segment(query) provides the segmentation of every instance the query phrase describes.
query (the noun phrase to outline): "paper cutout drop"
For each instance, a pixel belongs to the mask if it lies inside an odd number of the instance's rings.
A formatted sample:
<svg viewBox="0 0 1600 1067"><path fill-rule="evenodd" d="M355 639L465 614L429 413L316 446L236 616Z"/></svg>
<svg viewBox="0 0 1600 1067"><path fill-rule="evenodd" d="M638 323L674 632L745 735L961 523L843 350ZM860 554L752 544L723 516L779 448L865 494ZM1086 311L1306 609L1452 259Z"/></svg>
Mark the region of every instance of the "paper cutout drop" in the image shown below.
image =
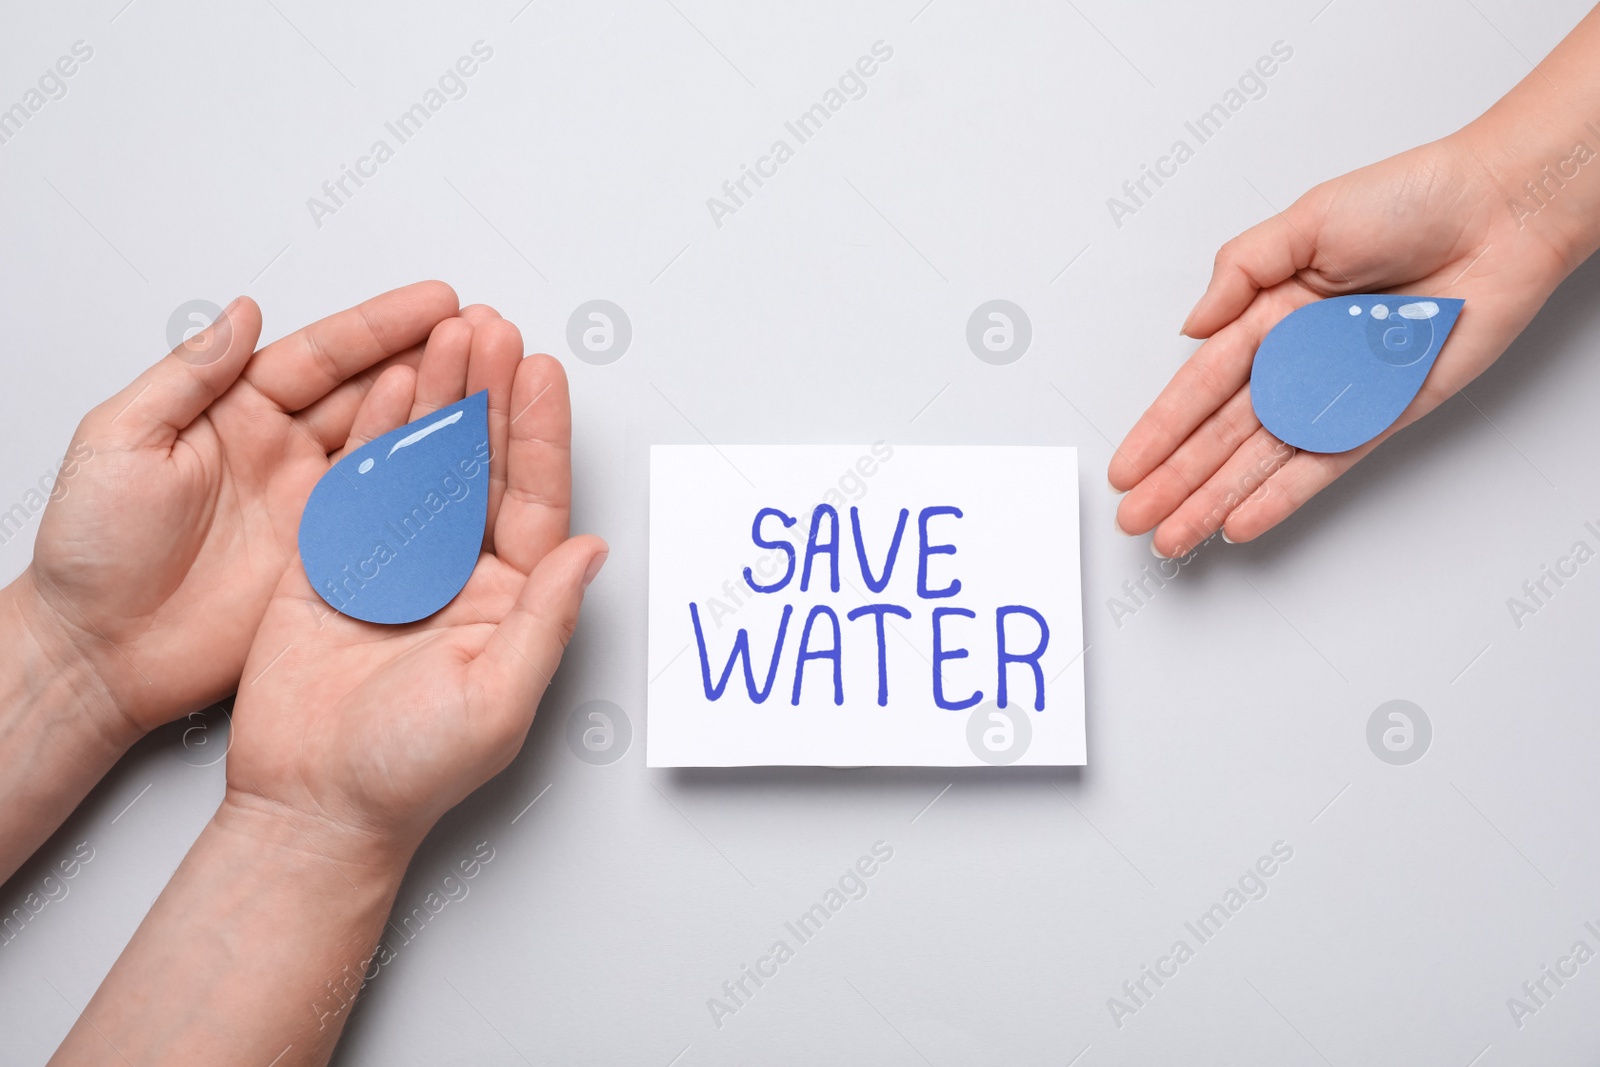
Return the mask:
<svg viewBox="0 0 1600 1067"><path fill-rule="evenodd" d="M486 525L489 470L487 392L483 391L375 439L341 459L316 483L307 502L299 529L299 550L310 584L329 605L342 614L373 623L402 624L423 619L444 607L462 590L477 564Z"/></svg>
<svg viewBox="0 0 1600 1067"><path fill-rule="evenodd" d="M1459 299L1371 294L1326 299L1295 310L1270 331L1255 354L1250 383L1253 407L1263 426L1290 446L1318 453L1339 453L1359 447L1391 426L1417 394L1465 304Z"/></svg>

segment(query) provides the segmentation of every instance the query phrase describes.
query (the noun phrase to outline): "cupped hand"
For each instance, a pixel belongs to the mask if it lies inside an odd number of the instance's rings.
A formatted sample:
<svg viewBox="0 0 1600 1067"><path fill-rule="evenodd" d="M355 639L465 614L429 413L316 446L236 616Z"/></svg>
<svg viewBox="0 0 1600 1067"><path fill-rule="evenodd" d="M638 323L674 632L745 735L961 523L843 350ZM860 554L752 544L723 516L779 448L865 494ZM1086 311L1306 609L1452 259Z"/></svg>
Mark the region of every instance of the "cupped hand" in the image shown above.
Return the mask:
<svg viewBox="0 0 1600 1067"><path fill-rule="evenodd" d="M1155 530L1152 546L1160 556L1184 556L1220 529L1230 542L1250 541L1275 526L1394 433L1434 409L1498 359L1574 265L1561 248L1534 228L1520 229L1497 161L1465 131L1317 186L1281 213L1229 242L1219 251L1210 285L1182 327L1186 335L1207 339L1178 372L1117 448L1108 475L1114 488L1125 492L1116 523L1128 535ZM1317 300L1352 292L1385 292L1463 298L1467 304L1419 393L1391 428L1358 449L1334 455L1297 451L1263 428L1250 404L1249 379L1255 350L1270 329L1293 310Z"/></svg>
<svg viewBox="0 0 1600 1067"><path fill-rule="evenodd" d="M357 415L351 448L479 390L488 390L491 457L489 515L483 552L463 592L426 620L403 626L374 625L333 612L314 592L297 557L283 574L257 634L234 709L226 805L275 811L299 825L412 848L438 817L510 762L522 743L542 694L576 625L584 590L606 558L606 544L594 536L568 537L571 495L569 398L563 367L550 356L521 357L521 336L509 322L496 318L441 325L419 368L392 367L379 378Z"/></svg>
<svg viewBox="0 0 1600 1067"><path fill-rule="evenodd" d="M306 327L255 352L261 329L261 310L247 297L234 301L210 328L181 345L115 396L90 412L79 426L41 524L31 565L9 592L35 635L100 683L93 705L126 740L226 696L236 685L257 627L296 547L298 520L310 490L346 442L363 397L385 365L416 363L430 331L457 313L457 295L441 282L424 282L393 291Z"/></svg>

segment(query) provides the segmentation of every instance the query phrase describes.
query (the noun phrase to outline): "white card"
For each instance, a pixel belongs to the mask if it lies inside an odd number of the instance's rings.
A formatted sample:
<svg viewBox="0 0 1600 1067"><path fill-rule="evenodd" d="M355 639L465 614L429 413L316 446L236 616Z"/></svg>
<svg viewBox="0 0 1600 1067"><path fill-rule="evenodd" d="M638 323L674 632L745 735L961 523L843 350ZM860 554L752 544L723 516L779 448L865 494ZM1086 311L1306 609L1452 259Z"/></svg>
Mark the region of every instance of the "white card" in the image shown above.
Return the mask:
<svg viewBox="0 0 1600 1067"><path fill-rule="evenodd" d="M1076 449L1063 447L893 446L881 441L871 446L653 446L651 457L647 766L655 767L778 765L1081 765L1086 763Z"/></svg>

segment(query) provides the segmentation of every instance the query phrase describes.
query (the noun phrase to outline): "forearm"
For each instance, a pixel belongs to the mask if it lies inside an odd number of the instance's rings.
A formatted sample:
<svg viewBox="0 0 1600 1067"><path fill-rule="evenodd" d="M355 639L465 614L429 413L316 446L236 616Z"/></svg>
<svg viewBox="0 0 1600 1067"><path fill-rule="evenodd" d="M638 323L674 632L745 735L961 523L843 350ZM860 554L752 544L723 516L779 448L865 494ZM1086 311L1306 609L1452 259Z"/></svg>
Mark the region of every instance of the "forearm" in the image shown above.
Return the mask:
<svg viewBox="0 0 1600 1067"><path fill-rule="evenodd" d="M276 1067L326 1063L361 986L412 849L357 835L230 793L167 886L56 1055L51 1064L164 1064L272 1063Z"/></svg>
<svg viewBox="0 0 1600 1067"><path fill-rule="evenodd" d="M1600 8L1595 9L1529 74L1486 113L1459 134L1490 169L1508 199L1503 209L1516 219L1519 235L1543 239L1561 258L1568 273L1600 248Z"/></svg>
<svg viewBox="0 0 1600 1067"><path fill-rule="evenodd" d="M6 879L49 837L138 737L138 731L116 715L104 686L66 644L66 636L26 609L27 576L0 591L0 647L6 650L0 666L0 883Z"/></svg>

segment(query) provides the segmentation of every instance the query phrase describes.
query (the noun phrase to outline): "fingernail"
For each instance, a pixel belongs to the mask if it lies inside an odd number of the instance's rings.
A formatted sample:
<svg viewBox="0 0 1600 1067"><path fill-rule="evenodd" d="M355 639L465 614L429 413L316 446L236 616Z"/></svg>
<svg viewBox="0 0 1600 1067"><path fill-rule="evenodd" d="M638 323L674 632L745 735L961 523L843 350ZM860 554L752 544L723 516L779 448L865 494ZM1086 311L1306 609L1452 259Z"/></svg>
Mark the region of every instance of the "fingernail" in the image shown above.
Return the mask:
<svg viewBox="0 0 1600 1067"><path fill-rule="evenodd" d="M592 558L587 567L583 579L583 584L585 588L589 586L601 570L609 556L609 551L603 551L598 553Z"/></svg>
<svg viewBox="0 0 1600 1067"><path fill-rule="evenodd" d="M1196 326L1196 321L1200 313L1204 299L1193 306L1182 321L1180 328L1180 335L1193 339L1201 339L1201 335L1192 332Z"/></svg>
<svg viewBox="0 0 1600 1067"><path fill-rule="evenodd" d="M242 295L234 298L223 310L221 314L225 316L230 316L232 312L238 308L244 298Z"/></svg>
<svg viewBox="0 0 1600 1067"><path fill-rule="evenodd" d="M1120 525L1120 517L1114 514L1114 525L1117 533L1126 536L1132 536Z"/></svg>
<svg viewBox="0 0 1600 1067"><path fill-rule="evenodd" d="M1237 543L1228 536L1224 530L1219 531L1221 538L1225 543L1233 544Z"/></svg>
<svg viewBox="0 0 1600 1067"><path fill-rule="evenodd" d="M1156 546L1154 539L1152 538L1150 545L1150 549L1153 555L1161 559L1166 559L1170 558L1159 551Z"/></svg>

